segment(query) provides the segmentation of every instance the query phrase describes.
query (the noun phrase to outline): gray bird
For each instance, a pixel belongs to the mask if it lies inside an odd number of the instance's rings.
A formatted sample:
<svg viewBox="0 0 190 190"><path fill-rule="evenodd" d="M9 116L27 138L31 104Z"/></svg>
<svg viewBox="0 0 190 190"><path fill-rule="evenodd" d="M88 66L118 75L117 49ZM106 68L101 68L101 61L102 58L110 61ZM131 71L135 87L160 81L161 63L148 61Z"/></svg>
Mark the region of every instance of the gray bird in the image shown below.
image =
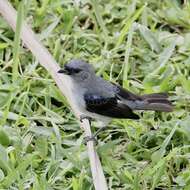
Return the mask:
<svg viewBox="0 0 190 190"><path fill-rule="evenodd" d="M165 93L158 93L142 95L137 95L125 89L120 86L107 81L100 77L96 76L94 68L89 64L84 61L80 60L71 60L69 63L65 64L63 69L59 70L58 73L63 73L70 76L72 81L72 86L73 100L82 114L81 116L81 120L85 118L92 118L109 122L112 118L129 119L139 119L139 116L132 111L134 110L150 110L166 112L172 112L172 104L168 99L168 95Z"/></svg>

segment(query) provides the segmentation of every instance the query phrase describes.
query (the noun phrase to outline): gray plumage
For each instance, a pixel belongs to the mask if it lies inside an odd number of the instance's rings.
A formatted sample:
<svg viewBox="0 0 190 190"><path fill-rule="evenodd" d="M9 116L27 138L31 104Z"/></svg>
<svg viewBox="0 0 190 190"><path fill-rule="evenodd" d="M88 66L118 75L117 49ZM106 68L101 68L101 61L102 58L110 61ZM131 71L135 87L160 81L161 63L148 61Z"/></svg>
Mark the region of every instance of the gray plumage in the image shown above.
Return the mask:
<svg viewBox="0 0 190 190"><path fill-rule="evenodd" d="M65 64L64 68L57 72L64 73L70 76L73 84L72 89L73 97L72 97L82 114L90 117L102 120L108 120L112 118L123 118L136 119L140 118L131 110L151 110L168 112L172 111L172 107L171 102L167 99L168 97L166 93L157 93L145 95L136 95L121 87L117 85L103 79L95 74L94 68L89 64L84 61L80 60L72 60L67 64Z"/></svg>

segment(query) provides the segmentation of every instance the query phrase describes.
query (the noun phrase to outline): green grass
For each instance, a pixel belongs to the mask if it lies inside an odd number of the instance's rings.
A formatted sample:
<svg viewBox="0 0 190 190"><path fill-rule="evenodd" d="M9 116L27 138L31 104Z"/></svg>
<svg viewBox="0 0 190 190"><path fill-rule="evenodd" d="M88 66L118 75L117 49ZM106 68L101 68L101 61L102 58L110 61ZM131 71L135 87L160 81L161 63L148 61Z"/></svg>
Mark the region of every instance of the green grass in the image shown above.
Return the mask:
<svg viewBox="0 0 190 190"><path fill-rule="evenodd" d="M139 121L123 120L114 120L105 131L99 135L99 144L97 148L110 190L160 190L190 190L190 184L190 51L190 1L170 0L165 1L159 0L126 0L80 1L42 0L44 1L28 0L23 0L24 12L18 0L10 0L15 8L20 10L17 25L17 30L15 34L0 16L0 189L63 190L88 190L93 188L86 147L82 142L84 136L68 104L46 70L40 66L28 49L20 43L19 32L22 20L24 17L61 66L72 58L80 58L88 61L94 65L98 75L102 75L106 79L116 82L139 94L165 91L170 93L170 99L174 102L175 110L171 113L165 113L145 112ZM97 123L93 123L93 130L96 130Z"/></svg>

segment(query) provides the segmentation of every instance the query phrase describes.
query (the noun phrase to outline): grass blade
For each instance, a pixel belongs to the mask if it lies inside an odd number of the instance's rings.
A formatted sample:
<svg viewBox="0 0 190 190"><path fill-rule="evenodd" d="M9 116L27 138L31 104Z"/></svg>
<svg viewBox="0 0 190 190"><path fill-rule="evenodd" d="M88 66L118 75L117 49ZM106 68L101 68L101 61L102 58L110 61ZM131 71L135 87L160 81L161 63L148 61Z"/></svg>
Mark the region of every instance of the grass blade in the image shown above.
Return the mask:
<svg viewBox="0 0 190 190"><path fill-rule="evenodd" d="M22 24L23 19L24 15L24 10L23 3L22 1L19 5L17 17L16 29L14 38L13 55L13 69L12 71L13 75L13 79L12 77L13 82L16 81L19 74L18 72L19 58L20 43L20 39Z"/></svg>
<svg viewBox="0 0 190 190"><path fill-rule="evenodd" d="M129 31L127 43L126 47L125 56L124 64L123 77L123 87L126 88L128 87L128 83L127 81L128 77L128 73L130 69L129 58L130 53L131 49L133 34L134 30L134 26L133 24Z"/></svg>
<svg viewBox="0 0 190 190"><path fill-rule="evenodd" d="M100 13L102 12L100 11L96 0L91 0L94 10L98 23L100 26L107 40L108 34L108 32L103 20L103 19Z"/></svg>
<svg viewBox="0 0 190 190"><path fill-rule="evenodd" d="M135 20L136 21L138 19L146 6L146 4L144 5L139 9L138 9L134 15L129 19L126 21L126 23L123 28L121 32L120 37L119 37L117 42L116 47L117 48L120 46L124 39L129 29Z"/></svg>

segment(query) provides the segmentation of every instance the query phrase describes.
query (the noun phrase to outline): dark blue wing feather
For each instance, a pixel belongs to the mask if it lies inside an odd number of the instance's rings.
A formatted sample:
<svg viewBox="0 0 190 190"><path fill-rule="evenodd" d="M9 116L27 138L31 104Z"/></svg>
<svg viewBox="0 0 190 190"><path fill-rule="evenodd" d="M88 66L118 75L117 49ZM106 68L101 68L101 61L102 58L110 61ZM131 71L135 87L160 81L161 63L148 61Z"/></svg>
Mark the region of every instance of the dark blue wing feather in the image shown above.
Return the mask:
<svg viewBox="0 0 190 190"><path fill-rule="evenodd" d="M86 94L85 93L84 98L86 105L86 109L90 112L96 113L102 115L115 118L126 118L135 119L139 119L139 116L132 112L132 111L127 105L120 103L116 97L104 97L100 95L94 94Z"/></svg>

